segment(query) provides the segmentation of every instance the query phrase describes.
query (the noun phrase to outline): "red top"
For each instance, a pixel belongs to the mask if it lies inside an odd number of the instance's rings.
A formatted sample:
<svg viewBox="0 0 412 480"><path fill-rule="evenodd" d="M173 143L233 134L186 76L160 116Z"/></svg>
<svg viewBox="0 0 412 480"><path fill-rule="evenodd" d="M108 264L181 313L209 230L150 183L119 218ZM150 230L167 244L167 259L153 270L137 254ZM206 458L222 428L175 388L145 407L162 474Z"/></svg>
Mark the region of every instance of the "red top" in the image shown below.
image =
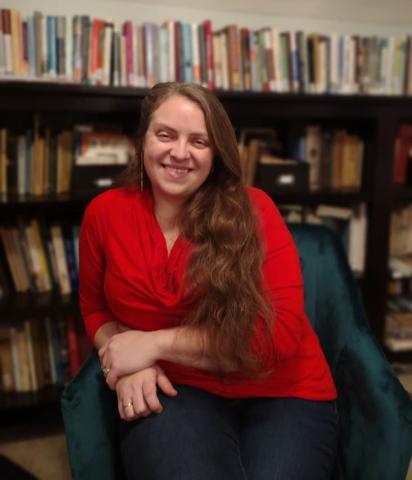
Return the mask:
<svg viewBox="0 0 412 480"><path fill-rule="evenodd" d="M92 339L100 326L109 321L117 320L130 327L145 331L163 329L179 325L179 320L190 310L192 303L183 290L182 280L191 246L182 236L178 237L168 257L165 239L155 217L151 192L140 193L134 189L117 188L106 192L94 198L85 211L80 236L80 295L81 309L88 335ZM308 399L329 400L336 398L336 392L331 374L317 338L304 311L303 282L296 248L281 216L270 198L261 190L251 188L247 191L262 223L267 252L264 264L264 280L266 289L274 306L275 319L273 331L275 348L266 356L272 367L271 375L263 380L246 380L236 383L223 382L218 376L210 372L163 361L159 362L173 384L188 384L225 397L296 397ZM259 321L257 321L255 340L259 337Z"/></svg>

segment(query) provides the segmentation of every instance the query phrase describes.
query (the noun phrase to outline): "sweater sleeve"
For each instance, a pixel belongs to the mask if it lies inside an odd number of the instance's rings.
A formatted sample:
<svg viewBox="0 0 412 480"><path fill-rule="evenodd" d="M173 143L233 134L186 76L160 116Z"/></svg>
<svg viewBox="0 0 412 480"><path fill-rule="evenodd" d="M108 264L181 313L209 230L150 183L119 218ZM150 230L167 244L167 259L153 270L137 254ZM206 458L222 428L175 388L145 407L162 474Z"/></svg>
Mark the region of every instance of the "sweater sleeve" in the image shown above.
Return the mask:
<svg viewBox="0 0 412 480"><path fill-rule="evenodd" d="M263 267L264 285L265 291L273 308L274 318L271 349L267 345L262 353L262 347L266 343L261 341L265 334L263 328L263 318L257 318L256 332L252 342L253 350L259 349L270 366L288 359L296 354L304 333L306 321L306 315L304 309L304 297L303 282L298 253L291 235L287 228L285 223L278 210L270 198L263 192L257 191L259 196L257 208L257 212L261 222L261 229L266 251Z"/></svg>
<svg viewBox="0 0 412 480"><path fill-rule="evenodd" d="M104 293L105 260L103 239L105 238L104 217L105 213L96 199L90 203L85 212L81 227L79 241L79 270L80 286L79 290L80 300L80 307L87 334L92 341L98 329L104 324L110 321L115 321L116 319L107 304Z"/></svg>

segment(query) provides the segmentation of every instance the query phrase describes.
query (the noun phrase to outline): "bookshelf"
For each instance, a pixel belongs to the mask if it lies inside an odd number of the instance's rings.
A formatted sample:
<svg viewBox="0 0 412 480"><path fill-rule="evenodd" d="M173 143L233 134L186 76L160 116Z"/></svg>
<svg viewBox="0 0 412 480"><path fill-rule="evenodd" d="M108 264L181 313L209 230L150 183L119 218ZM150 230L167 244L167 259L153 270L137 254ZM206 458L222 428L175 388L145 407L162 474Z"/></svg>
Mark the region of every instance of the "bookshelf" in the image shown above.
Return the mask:
<svg viewBox="0 0 412 480"><path fill-rule="evenodd" d="M323 203L346 206L352 206L364 201L368 207L368 241L363 295L372 328L378 339L382 339L384 302L387 272L389 218L393 202L401 195L409 199L410 190L392 188L392 165L394 141L398 124L412 111L412 98L406 97L372 96L302 95L249 92L218 92L218 95L228 112L235 126L239 128L260 126L269 127L279 123L292 124L296 121L309 123L315 121L323 124L356 125L364 132L367 145L363 186L361 192L345 192L327 191L278 195L272 194L277 203L297 203L307 205ZM109 87L37 82L1 81L0 86L0 108L7 113L8 118L23 116L29 118L36 111L44 123L64 112L64 124L70 116L73 122L97 113L104 117L120 119L130 129L130 121L136 121L139 104L147 90L127 87ZM0 198L0 219L11 218L19 214L56 213L64 211L79 216L92 196L71 194L51 195L32 198L28 196L21 198L15 195L6 195ZM50 305L55 304L56 298L51 296Z"/></svg>
<svg viewBox="0 0 412 480"><path fill-rule="evenodd" d="M365 270L359 286L372 329L379 341L383 342L385 325L386 293L388 277L389 231L391 210L399 202L412 202L412 188L396 188L392 186L394 145L398 127L412 116L412 97L379 95L286 93L216 90L236 129L281 127L285 132L297 125L319 125L323 128L349 128L361 136L365 146L361 191L328 190L300 193L285 193L269 192L277 205L298 204L308 208L323 204L352 208L362 203L367 206L368 217ZM121 125L125 133L133 135L141 100L147 91L144 87L87 85L78 83L28 79L24 80L0 79L0 108L3 113L0 128L20 129L33 128L33 117L37 116L41 129L52 125L55 130L71 128L78 123L110 123ZM0 195L0 225L12 221L18 216L34 217L43 216L57 220L63 216L79 222L85 207L96 192L83 193L73 192L38 196ZM76 294L62 296L56 293L37 294L29 293L12 295L0 301L0 317L9 322L21 322L31 315L40 317L63 313L78 313L78 300ZM0 411L9 410L11 405L27 408L58 400L59 387L48 387L38 392L14 393L0 393ZM389 357L399 361L412 360L412 352L395 353L385 350Z"/></svg>

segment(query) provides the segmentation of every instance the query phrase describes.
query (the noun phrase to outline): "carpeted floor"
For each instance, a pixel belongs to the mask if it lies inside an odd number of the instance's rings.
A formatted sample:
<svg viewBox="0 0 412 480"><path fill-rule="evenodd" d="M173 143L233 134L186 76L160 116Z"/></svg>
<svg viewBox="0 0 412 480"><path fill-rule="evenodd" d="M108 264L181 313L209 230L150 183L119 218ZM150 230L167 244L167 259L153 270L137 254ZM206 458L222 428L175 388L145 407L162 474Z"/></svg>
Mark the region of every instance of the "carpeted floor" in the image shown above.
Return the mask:
<svg viewBox="0 0 412 480"><path fill-rule="evenodd" d="M71 478L68 460L63 426L61 416L58 409L45 408L30 412L12 412L8 418L2 418L3 423L0 429L0 454L26 470L39 480L67 480ZM25 475L18 476L18 472L13 472L11 467L7 470L3 470L0 459L0 479L5 480L25 480Z"/></svg>
<svg viewBox="0 0 412 480"><path fill-rule="evenodd" d="M71 477L68 464L64 433L58 435L54 435L0 444L0 453L32 474L36 479L43 480L69 480ZM23 480L31 477L19 476L15 472L13 477L11 471L9 476L5 476L5 471L1 468L1 479L6 480L19 479Z"/></svg>

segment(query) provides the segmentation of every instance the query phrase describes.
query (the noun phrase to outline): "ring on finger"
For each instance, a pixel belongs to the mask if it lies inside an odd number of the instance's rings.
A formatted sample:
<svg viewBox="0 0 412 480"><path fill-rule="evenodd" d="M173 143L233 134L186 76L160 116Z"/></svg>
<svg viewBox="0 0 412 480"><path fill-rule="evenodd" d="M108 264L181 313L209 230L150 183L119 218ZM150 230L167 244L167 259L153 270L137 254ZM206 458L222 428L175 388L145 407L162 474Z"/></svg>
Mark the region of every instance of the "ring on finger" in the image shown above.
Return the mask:
<svg viewBox="0 0 412 480"><path fill-rule="evenodd" d="M110 368L108 368L102 367L102 372L105 378L109 373L110 371Z"/></svg>
<svg viewBox="0 0 412 480"><path fill-rule="evenodd" d="M133 402L131 401L127 402L129 403L123 404L123 408L127 408L133 406Z"/></svg>

